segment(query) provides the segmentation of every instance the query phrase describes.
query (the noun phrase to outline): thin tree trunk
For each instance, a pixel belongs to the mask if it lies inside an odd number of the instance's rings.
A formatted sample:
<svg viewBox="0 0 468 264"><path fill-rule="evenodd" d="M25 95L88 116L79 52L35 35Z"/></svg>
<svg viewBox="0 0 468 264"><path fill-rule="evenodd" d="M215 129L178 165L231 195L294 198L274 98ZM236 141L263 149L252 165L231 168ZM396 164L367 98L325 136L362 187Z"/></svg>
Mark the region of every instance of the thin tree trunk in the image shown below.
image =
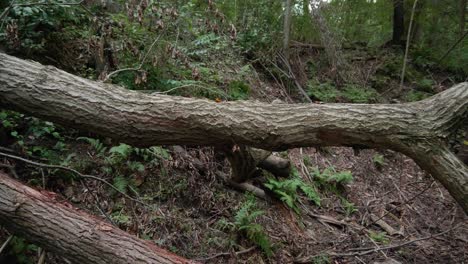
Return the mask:
<svg viewBox="0 0 468 264"><path fill-rule="evenodd" d="M405 51L403 62L402 70L400 78L400 91L402 91L403 87L405 74L409 50L410 42L411 38L411 34L413 22L415 11L418 0L415 0L413 6L407 35Z"/></svg>
<svg viewBox="0 0 468 264"><path fill-rule="evenodd" d="M289 59L289 46L290 38L291 20L291 16L292 0L286 0L286 3L284 15L284 22L283 35L284 33L283 40L283 51L285 56L288 61Z"/></svg>
<svg viewBox="0 0 468 264"><path fill-rule="evenodd" d="M460 13L459 30L460 31L459 33L460 37L464 35L465 31L466 17L466 12L468 0L459 0L459 1L460 7L459 5Z"/></svg>
<svg viewBox="0 0 468 264"><path fill-rule="evenodd" d="M141 240L95 217L75 208L69 204L63 203L54 199L55 193L44 191L39 192L12 179L0 171L0 224L12 233L25 237L28 241L36 243L49 252L55 253L64 257L73 263L108 264L113 263L117 264L136 263L146 264L151 263L194 263L188 260L162 249L148 241Z"/></svg>
<svg viewBox="0 0 468 264"><path fill-rule="evenodd" d="M404 1L402 0L393 0L393 28L392 43L400 45L401 43L402 45L402 39L404 32Z"/></svg>
<svg viewBox="0 0 468 264"><path fill-rule="evenodd" d="M271 150L282 150L295 147L340 145L392 149L408 155L443 184L463 208L468 213L468 167L460 162L455 162L455 157L443 158L448 156L445 151L448 139L468 116L468 83L463 83L423 101L405 104L379 104L375 105L359 104L270 104L240 101L219 103L207 100L160 95L149 95L127 90L114 85L96 82L81 78L49 66L44 66L38 63L24 60L0 53L0 107L28 113L63 125L85 130L116 139L122 142L139 146L166 145L209 145L219 147L236 144Z"/></svg>
<svg viewBox="0 0 468 264"><path fill-rule="evenodd" d="M425 1L418 1L415 12L414 17L413 24L413 29L411 35L411 43L413 43L413 45L417 44L421 40L422 34L421 20L421 16L423 13L426 3Z"/></svg>

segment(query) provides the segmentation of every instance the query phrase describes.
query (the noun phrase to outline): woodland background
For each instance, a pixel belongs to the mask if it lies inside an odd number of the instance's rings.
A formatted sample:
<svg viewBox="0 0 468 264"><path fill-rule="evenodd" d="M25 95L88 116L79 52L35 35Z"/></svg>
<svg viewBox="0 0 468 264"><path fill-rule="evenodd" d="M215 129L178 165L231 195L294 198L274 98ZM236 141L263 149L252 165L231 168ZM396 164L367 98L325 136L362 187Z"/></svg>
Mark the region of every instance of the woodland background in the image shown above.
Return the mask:
<svg viewBox="0 0 468 264"><path fill-rule="evenodd" d="M271 103L398 103L422 100L468 79L467 0L336 0L326 1L233 0L87 1L75 2L17 0L0 2L0 50L14 56L52 65L81 77L115 84L145 93L202 98L218 102L242 100L253 100ZM87 210L124 230L187 258L209 263L382 263L463 263L467 258L468 233L465 214L445 190L409 158L395 151L335 147L303 148L274 153L291 161L291 176L281 180L264 171L253 183L266 191L272 199L265 200L232 189L219 175L229 173L230 168L225 156L211 147L158 146L138 148L87 132L75 130L17 112L0 109L0 151L38 162L72 168L83 174L98 176L111 183L113 188L93 179L80 180L75 174L58 169L42 168L0 155L0 169L33 186L55 192L75 206ZM0 263L64 263L66 256L57 256L29 242L27 237L15 236L0 228L1 241L9 240L1 251ZM452 149L466 162L468 155L466 129L451 142Z"/></svg>

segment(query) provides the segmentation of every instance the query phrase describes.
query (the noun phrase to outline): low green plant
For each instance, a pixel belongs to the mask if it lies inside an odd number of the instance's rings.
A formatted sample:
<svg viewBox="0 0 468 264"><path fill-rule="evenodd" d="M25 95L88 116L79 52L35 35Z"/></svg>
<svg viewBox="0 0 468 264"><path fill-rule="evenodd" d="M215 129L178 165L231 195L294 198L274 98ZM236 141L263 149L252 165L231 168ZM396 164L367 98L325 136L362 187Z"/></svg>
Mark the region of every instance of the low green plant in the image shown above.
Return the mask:
<svg viewBox="0 0 468 264"><path fill-rule="evenodd" d="M307 88L307 92L310 97L317 99L324 102L335 102L341 98L353 103L367 103L371 102L376 101L378 96L377 92L373 89L368 87L363 87L353 84L346 84L343 88L339 89L335 87L333 83L329 82L319 83L316 79L308 82Z"/></svg>
<svg viewBox="0 0 468 264"><path fill-rule="evenodd" d="M378 232L370 231L369 233L369 237L374 241L378 243L387 244L389 243L389 240L386 235L388 233L384 232Z"/></svg>
<svg viewBox="0 0 468 264"><path fill-rule="evenodd" d="M427 98L431 96L431 94L425 92L419 91L410 90L404 97L405 101L411 102L420 101Z"/></svg>
<svg viewBox="0 0 468 264"><path fill-rule="evenodd" d="M345 171L337 172L333 167L329 167L320 172L319 168L314 168L313 172L311 173L316 183L321 187L329 191L334 191L332 192L338 193L339 189L345 187L343 186L353 181L353 177L351 171Z"/></svg>
<svg viewBox="0 0 468 264"><path fill-rule="evenodd" d="M7 133L7 136L13 138L19 146L24 147L27 153L31 155L34 154L46 159L48 155L47 151L51 151L51 149L44 150L45 147L39 149L36 145L29 148L25 144L25 139L32 141L38 139L43 139L47 138L57 141L53 149L58 151L62 151L66 149L63 138L56 127L55 124L35 118L26 116L17 112L2 110L0 113L0 132L3 131ZM44 156L41 155L43 152ZM39 153L32 153L37 152Z"/></svg>
<svg viewBox="0 0 468 264"><path fill-rule="evenodd" d="M87 137L78 137L77 140L82 140L90 144L95 151L95 153L99 156L103 156L107 149L104 145L99 139L95 139Z"/></svg>
<svg viewBox="0 0 468 264"><path fill-rule="evenodd" d="M249 195L235 216L235 220L234 224L237 230L243 232L246 236L251 241L262 249L262 251L268 256L272 256L273 252L272 246L264 230L263 226L255 222L258 217L264 214L264 212L258 209L257 206L256 201L254 196Z"/></svg>
<svg viewBox="0 0 468 264"><path fill-rule="evenodd" d="M310 157L311 156L305 155L303 157L303 162L306 167L312 167L313 165L313 163Z"/></svg>
<svg viewBox="0 0 468 264"><path fill-rule="evenodd" d="M315 256L312 260L312 263L315 264L330 264L331 262L331 260L329 256L324 254L320 254L322 255Z"/></svg>
<svg viewBox="0 0 468 264"><path fill-rule="evenodd" d="M341 203L345 210L346 215L349 216L355 212L359 211L358 210L355 206L355 204L348 201L346 198L342 197L341 198Z"/></svg>
<svg viewBox="0 0 468 264"><path fill-rule="evenodd" d="M117 224L122 225L129 225L132 221L130 216L125 214L120 210L120 211L115 212L110 215L111 219Z"/></svg>
<svg viewBox="0 0 468 264"><path fill-rule="evenodd" d="M115 146L109 149L108 154L109 152L110 156L106 157L106 162L107 160L108 164L113 165L119 164L128 159L133 150L133 148L129 145L122 143L117 146Z"/></svg>
<svg viewBox="0 0 468 264"><path fill-rule="evenodd" d="M434 83L433 80L425 78L422 78L416 82L417 88L420 92L421 91L429 93L433 93L434 92L433 87Z"/></svg>
<svg viewBox="0 0 468 264"><path fill-rule="evenodd" d="M352 84L349 84L345 85L342 92L341 91L341 96L354 103L367 103L371 102L376 101L377 97L377 93L374 89L367 87L363 87L358 85Z"/></svg>
<svg viewBox="0 0 468 264"><path fill-rule="evenodd" d="M165 149L161 147L157 146L153 146L153 147L141 149L142 148L134 148L135 153L141 157L142 157L144 161L151 161L160 159L163 160L169 160L171 157L168 151Z"/></svg>
<svg viewBox="0 0 468 264"><path fill-rule="evenodd" d="M273 178L269 178L267 183L264 184L267 188L274 192L279 198L283 202L297 213L301 213L298 206L299 194L299 190L303 192L308 198L318 206L320 206L321 199L314 187L306 183L298 177L294 177L294 178L282 180L277 180Z"/></svg>
<svg viewBox="0 0 468 264"><path fill-rule="evenodd" d="M325 102L335 102L340 93L336 87L330 82L319 83L319 82L315 80L311 80L307 85L307 94L311 97L319 100Z"/></svg>
<svg viewBox="0 0 468 264"><path fill-rule="evenodd" d="M230 82L228 87L229 91L229 95L231 99L236 100L245 100L249 98L250 92L250 87L245 82L236 80Z"/></svg>
<svg viewBox="0 0 468 264"><path fill-rule="evenodd" d="M16 263L23 264L30 264L34 263L34 256L38 250L38 246L28 243L25 239L18 237L14 236L16 237L13 237L9 244L10 248L10 254L16 257Z"/></svg>
<svg viewBox="0 0 468 264"><path fill-rule="evenodd" d="M385 160L383 155L376 153L378 154L374 154L372 160L375 166L377 166L379 168L385 165Z"/></svg>
<svg viewBox="0 0 468 264"><path fill-rule="evenodd" d="M123 193L126 193L127 191L127 187L128 187L130 183L128 179L123 176L119 175L113 178L113 186L118 190Z"/></svg>

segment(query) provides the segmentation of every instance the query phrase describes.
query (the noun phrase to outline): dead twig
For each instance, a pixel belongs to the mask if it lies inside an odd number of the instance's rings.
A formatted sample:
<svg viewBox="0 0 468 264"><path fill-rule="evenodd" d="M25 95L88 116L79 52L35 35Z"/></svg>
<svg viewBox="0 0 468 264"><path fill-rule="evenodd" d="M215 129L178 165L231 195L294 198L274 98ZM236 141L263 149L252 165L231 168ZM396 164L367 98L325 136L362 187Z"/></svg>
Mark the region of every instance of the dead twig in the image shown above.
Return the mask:
<svg viewBox="0 0 468 264"><path fill-rule="evenodd" d="M452 45L446 52L438 61L438 63L439 63L450 54L451 51L454 50L457 45L468 35L468 31L467 31Z"/></svg>
<svg viewBox="0 0 468 264"><path fill-rule="evenodd" d="M3 167L8 169L15 179L19 179L19 178L16 172L15 166L7 164L0 163L0 167Z"/></svg>
<svg viewBox="0 0 468 264"><path fill-rule="evenodd" d="M367 255L375 252L380 251L399 248L405 246L416 243L417 242L434 238L441 236L460 227L464 223L461 223L449 229L440 233L419 238L407 241L403 243L392 245L382 247L372 248L371 249L367 248L357 248L353 249L352 248L353 252L342 253L332 252L323 252L319 254L312 256L305 257L297 259L293 262L298 263L309 263L315 257L321 255L326 255L338 257L350 257Z"/></svg>
<svg viewBox="0 0 468 264"><path fill-rule="evenodd" d="M81 180L80 181L81 183L84 188L93 196L95 204L97 208L100 212L112 225L117 226L116 224L111 218L104 210L101 206L99 197L91 190L85 181Z"/></svg>
<svg viewBox="0 0 468 264"><path fill-rule="evenodd" d="M46 251L42 248L38 248L40 249L39 259L37 263L38 264L43 264L45 263Z"/></svg>
<svg viewBox="0 0 468 264"><path fill-rule="evenodd" d="M430 184L430 185L414 196L407 200L402 204L399 206L403 206L407 204L415 199L420 196L432 187L432 184ZM389 210L384 214L382 216L375 219L372 219L372 222L366 225L365 227L368 227L374 224L378 221L382 219L389 214L394 212L398 207L396 207Z"/></svg>
<svg viewBox="0 0 468 264"><path fill-rule="evenodd" d="M0 256L1 254L2 253L4 249L12 239L13 237L13 235L10 235L7 239L2 245L0 248Z"/></svg>
<svg viewBox="0 0 468 264"><path fill-rule="evenodd" d="M375 222L378 225L391 236L396 235L402 235L404 234L400 231L395 230L395 229L386 222L384 220L380 219L375 215L374 214L370 214L371 220Z"/></svg>
<svg viewBox="0 0 468 264"><path fill-rule="evenodd" d="M255 248L256 250L256 246L254 246L247 249L235 252L224 252L220 253L204 258L199 258L195 260L201 261L205 261L220 257L225 256L229 256L233 255L237 256L243 254L253 251Z"/></svg>
<svg viewBox="0 0 468 264"><path fill-rule="evenodd" d="M282 54L278 54L279 57L283 62L287 68L288 69L290 78L293 80L296 85L297 88L306 101L310 103L314 103L313 102L305 91L302 87L294 73L288 60Z"/></svg>

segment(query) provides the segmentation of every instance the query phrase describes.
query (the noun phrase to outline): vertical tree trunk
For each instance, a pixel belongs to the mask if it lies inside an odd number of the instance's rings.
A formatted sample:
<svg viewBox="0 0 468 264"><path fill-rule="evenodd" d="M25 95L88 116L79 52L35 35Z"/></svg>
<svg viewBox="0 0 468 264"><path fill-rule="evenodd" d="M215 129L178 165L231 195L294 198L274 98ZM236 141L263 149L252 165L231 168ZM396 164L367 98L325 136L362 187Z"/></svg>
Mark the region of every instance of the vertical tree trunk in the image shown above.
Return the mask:
<svg viewBox="0 0 468 264"><path fill-rule="evenodd" d="M466 0L459 0L460 8L460 13L459 30L460 31L459 33L460 37L464 35L466 19L466 9L468 1Z"/></svg>
<svg viewBox="0 0 468 264"><path fill-rule="evenodd" d="M423 13L426 1L419 1L417 4L415 11L413 25L413 29L411 35L411 40L410 40L413 45L417 44L421 39L422 35L421 24L421 16Z"/></svg>
<svg viewBox="0 0 468 264"><path fill-rule="evenodd" d="M309 6L310 2L309 4L309 0L303 0L303 14L305 18L309 18L310 13Z"/></svg>
<svg viewBox="0 0 468 264"><path fill-rule="evenodd" d="M404 32L404 0L393 0L393 30L392 43L397 44L402 44L402 39Z"/></svg>
<svg viewBox="0 0 468 264"><path fill-rule="evenodd" d="M286 3L284 15L284 22L283 35L284 33L283 42L283 51L285 56L288 61L289 59L289 44L290 38L291 18L291 14L292 0L286 0Z"/></svg>

